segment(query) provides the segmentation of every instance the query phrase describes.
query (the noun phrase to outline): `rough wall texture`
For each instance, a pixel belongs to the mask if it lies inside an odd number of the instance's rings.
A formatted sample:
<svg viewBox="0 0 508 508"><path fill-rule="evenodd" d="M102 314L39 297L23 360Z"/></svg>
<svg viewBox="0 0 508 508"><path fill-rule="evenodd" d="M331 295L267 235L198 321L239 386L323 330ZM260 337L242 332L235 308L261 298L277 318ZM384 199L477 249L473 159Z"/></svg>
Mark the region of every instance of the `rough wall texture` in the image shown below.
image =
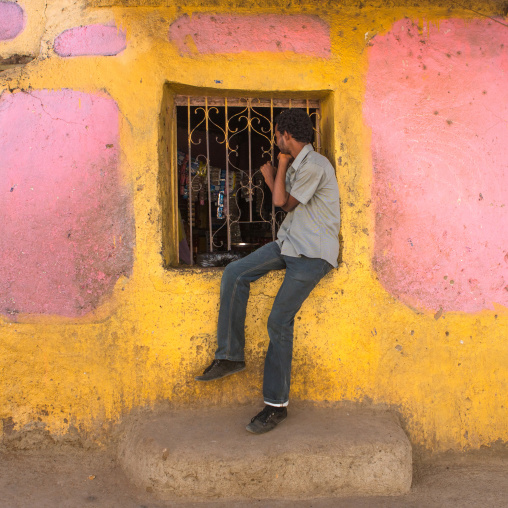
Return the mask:
<svg viewBox="0 0 508 508"><path fill-rule="evenodd" d="M323 121L334 134L327 149L336 168L342 197L343 264L323 280L302 308L296 320L292 398L349 401L398 408L414 445L433 451L472 448L508 439L508 365L504 197L507 159L506 26L461 8L443 9L426 4L404 7L391 3L334 6L333 2L282 8L258 1L258 10L231 8L232 2L187 2L181 7L91 9L85 0L18 1L25 12L25 27L16 37L0 42L0 58L24 54L40 57L28 64L0 72L1 214L2 257L0 343L0 412L4 434L30 428L35 422L57 437L75 429L98 440L130 409L169 400L174 405L258 403L261 396L262 357L267 346L266 320L282 274L273 274L253 284L246 325L248 370L215 386L197 386L192 378L212 357L221 271L164 270L161 254L161 216L158 183L160 144L159 116L165 83L248 91L330 90ZM125 33L125 50L106 51L100 34L76 27L114 26L120 39ZM300 35L311 28L315 37L291 46L280 35L288 24ZM61 33L70 36L72 51L55 52L55 41ZM268 17L274 23L264 39L245 26L262 26ZM476 2L473 10L495 15L490 3ZM214 16L217 31L197 33Z"/></svg>
<svg viewBox="0 0 508 508"><path fill-rule="evenodd" d="M81 316L96 308L103 297L111 292L120 275L129 275L132 269L133 253L133 225L131 197L120 181L118 173L119 145L119 115L116 103L105 95L91 95L69 90L52 91L42 90L35 92L4 93L0 100L0 174L3 190L0 194L0 220L2 227L0 242L0 312L15 319L19 313L54 314L66 316Z"/></svg>
<svg viewBox="0 0 508 508"><path fill-rule="evenodd" d="M24 28L24 11L18 4L10 2L6 2L0 1L0 41L3 41L15 38Z"/></svg>
<svg viewBox="0 0 508 508"><path fill-rule="evenodd" d="M373 132L373 194L376 214L374 264L380 279L387 290L410 305L436 311L440 309L470 312L493 307L493 303L508 305L508 230L501 225L508 220L508 85L508 28L491 20L466 21L451 19L418 27L417 22L406 20L395 23L388 34L376 37L370 50L365 107L365 117Z"/></svg>
<svg viewBox="0 0 508 508"><path fill-rule="evenodd" d="M243 51L252 52L282 52L287 51L321 57L330 57L330 37L328 24L316 16L293 16L271 15L262 16L198 15L191 18L187 15L182 16L171 24L169 36L183 54L195 51L199 53L238 53Z"/></svg>
<svg viewBox="0 0 508 508"><path fill-rule="evenodd" d="M126 35L124 31L118 30L115 26L95 25L89 25L87 26L77 27L66 30L59 35L55 40L54 49L57 54L63 57L92 55L113 56L124 50L126 46Z"/></svg>

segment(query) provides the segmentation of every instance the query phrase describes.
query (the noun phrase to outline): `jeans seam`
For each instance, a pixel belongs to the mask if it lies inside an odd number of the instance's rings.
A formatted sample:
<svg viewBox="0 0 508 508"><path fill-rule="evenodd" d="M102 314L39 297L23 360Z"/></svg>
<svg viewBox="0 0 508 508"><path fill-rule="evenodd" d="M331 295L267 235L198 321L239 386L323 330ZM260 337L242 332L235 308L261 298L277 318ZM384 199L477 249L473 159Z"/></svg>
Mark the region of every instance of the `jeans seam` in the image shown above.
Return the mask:
<svg viewBox="0 0 508 508"><path fill-rule="evenodd" d="M273 404L284 404L288 402L289 400L289 398L288 398L285 400L279 400L277 401L273 399L267 397L263 397L264 403L269 402Z"/></svg>
<svg viewBox="0 0 508 508"><path fill-rule="evenodd" d="M238 281L240 277L255 269L258 269L272 262L279 257L275 257L261 264L254 267L250 268L239 274L236 278L235 282L231 296L229 307L228 338L228 342L227 355L230 356L231 344L231 334L232 312L232 308L235 294L237 289Z"/></svg>

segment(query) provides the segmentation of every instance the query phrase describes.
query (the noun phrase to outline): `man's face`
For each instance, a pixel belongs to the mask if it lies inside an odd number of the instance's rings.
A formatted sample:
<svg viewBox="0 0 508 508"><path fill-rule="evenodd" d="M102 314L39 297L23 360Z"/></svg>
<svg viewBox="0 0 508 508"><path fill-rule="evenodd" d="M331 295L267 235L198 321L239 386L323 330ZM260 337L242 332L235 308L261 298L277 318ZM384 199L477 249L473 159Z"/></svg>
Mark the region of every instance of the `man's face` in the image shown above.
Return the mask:
<svg viewBox="0 0 508 508"><path fill-rule="evenodd" d="M287 144L284 138L283 134L279 133L278 126L276 125L275 129L276 143L281 153L286 154L290 154L290 152L287 146Z"/></svg>

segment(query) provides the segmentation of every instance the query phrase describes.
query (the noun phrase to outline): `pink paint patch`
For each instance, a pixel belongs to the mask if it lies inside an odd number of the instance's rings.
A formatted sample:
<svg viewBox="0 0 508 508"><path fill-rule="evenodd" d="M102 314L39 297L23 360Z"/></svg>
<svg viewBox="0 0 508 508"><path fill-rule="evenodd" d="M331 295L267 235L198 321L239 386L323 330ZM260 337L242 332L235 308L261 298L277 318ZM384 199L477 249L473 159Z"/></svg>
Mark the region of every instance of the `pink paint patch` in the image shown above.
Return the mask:
<svg viewBox="0 0 508 508"><path fill-rule="evenodd" d="M81 316L97 307L102 299L111 293L113 286L121 275L129 275L132 268L133 218L130 193L120 182L118 162L119 140L119 112L115 102L107 95L92 95L70 90L52 91L45 90L29 93L4 94L0 99L0 250L0 313L15 318L18 313L54 314L66 316Z"/></svg>
<svg viewBox="0 0 508 508"><path fill-rule="evenodd" d="M410 20L396 22L389 34L376 38L370 51L364 114L372 130L372 150L374 173L372 192L376 215L374 266L384 287L407 304L421 308L471 312L492 307L493 302L508 306L508 142L508 32L505 27L489 20L472 21L450 20L426 27L422 34Z"/></svg>
<svg viewBox="0 0 508 508"><path fill-rule="evenodd" d="M15 38L24 28L24 11L18 4L11 2L6 2L0 1L0 40L7 40Z"/></svg>
<svg viewBox="0 0 508 508"><path fill-rule="evenodd" d="M252 16L198 14L191 17L186 15L182 16L173 23L170 28L169 37L177 46L182 53L191 53L193 49L189 44L190 39L199 53L238 53L243 51L256 52L291 52L326 58L330 56L331 50L329 26L317 16L299 15L290 16L274 15Z"/></svg>
<svg viewBox="0 0 508 508"><path fill-rule="evenodd" d="M112 56L118 54L126 48L126 35L125 31L118 30L115 26L95 25L88 25L90 26L77 27L64 31L55 39L54 48L55 52L62 57L79 56L91 56L95 55L108 56Z"/></svg>

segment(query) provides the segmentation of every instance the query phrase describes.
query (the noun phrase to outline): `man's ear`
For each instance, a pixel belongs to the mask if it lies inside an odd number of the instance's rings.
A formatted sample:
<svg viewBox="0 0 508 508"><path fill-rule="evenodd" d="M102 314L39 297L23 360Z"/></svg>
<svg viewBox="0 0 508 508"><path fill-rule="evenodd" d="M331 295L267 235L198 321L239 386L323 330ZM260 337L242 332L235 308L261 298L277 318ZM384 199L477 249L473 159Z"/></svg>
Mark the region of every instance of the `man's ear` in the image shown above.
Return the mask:
<svg viewBox="0 0 508 508"><path fill-rule="evenodd" d="M291 134L289 134L286 130L283 135L283 139L287 142L293 138Z"/></svg>

